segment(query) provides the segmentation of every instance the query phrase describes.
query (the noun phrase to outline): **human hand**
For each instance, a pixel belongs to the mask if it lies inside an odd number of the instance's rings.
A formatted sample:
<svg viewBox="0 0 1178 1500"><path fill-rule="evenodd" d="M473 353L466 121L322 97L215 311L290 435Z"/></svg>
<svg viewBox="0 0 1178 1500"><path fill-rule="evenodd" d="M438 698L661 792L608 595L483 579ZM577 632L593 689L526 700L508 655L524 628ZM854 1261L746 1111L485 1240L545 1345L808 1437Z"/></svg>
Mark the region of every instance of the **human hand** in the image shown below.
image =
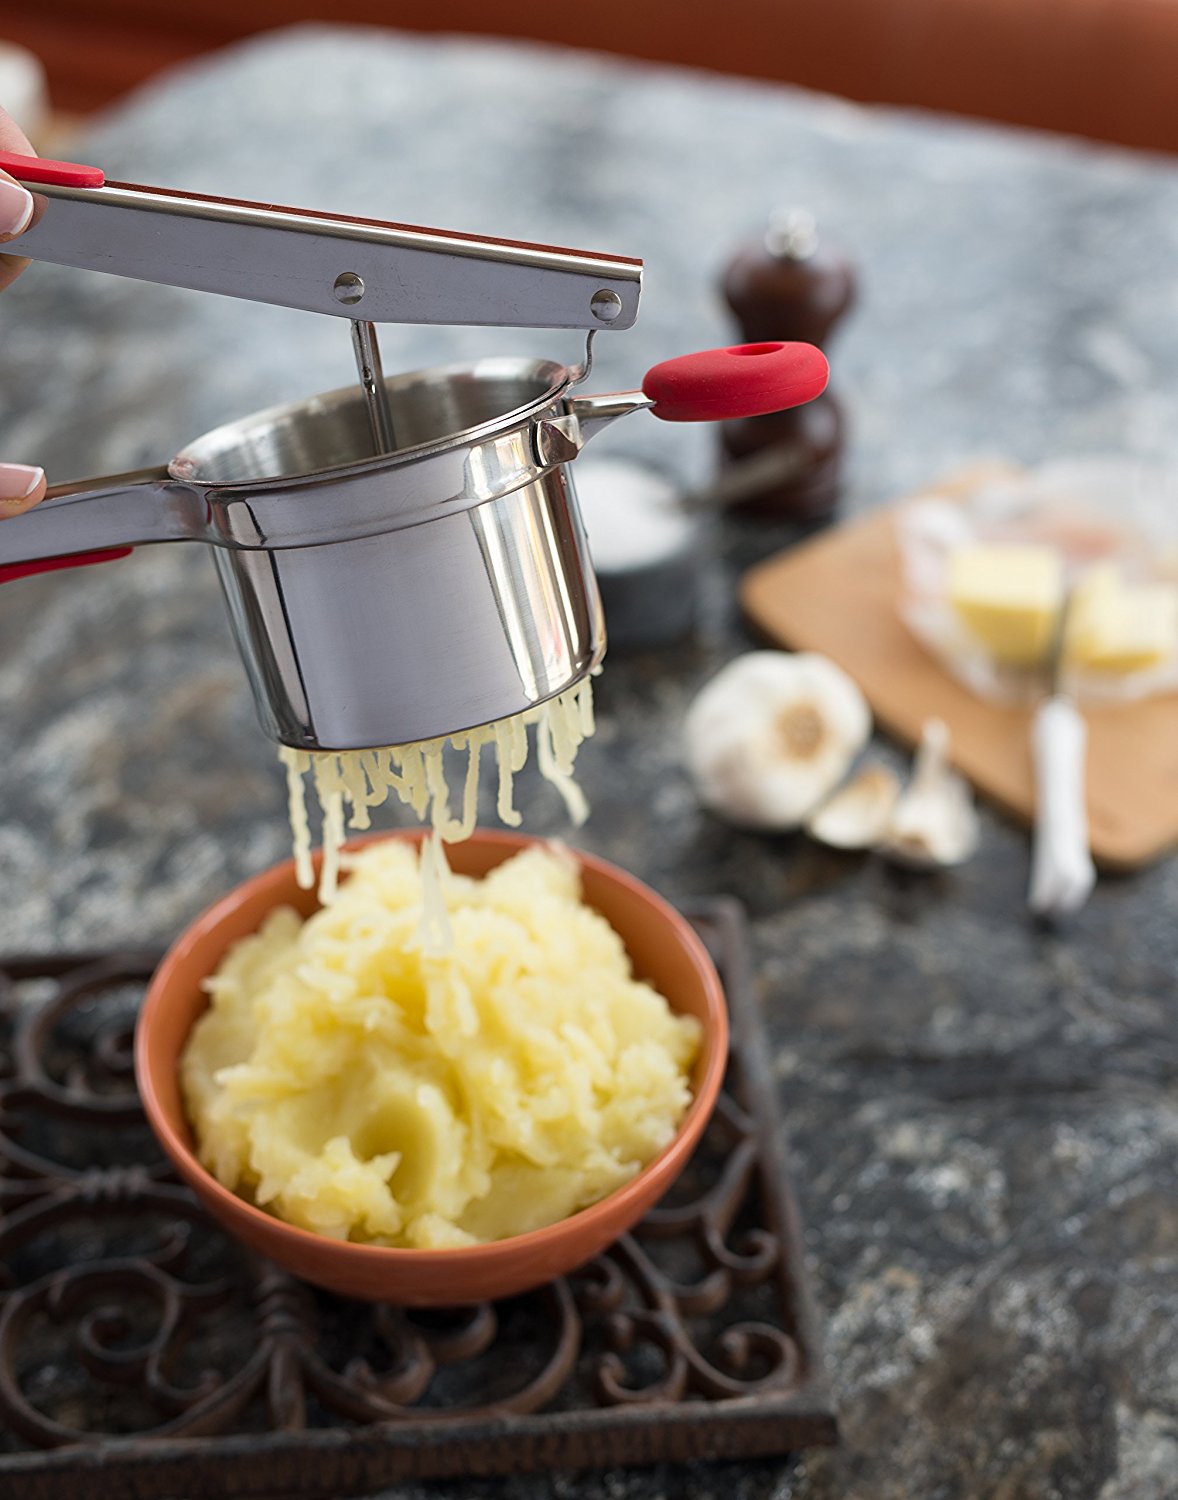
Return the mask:
<svg viewBox="0 0 1178 1500"><path fill-rule="evenodd" d="M22 513L45 497L46 483L43 469L25 464L0 462L0 518ZM33 211L33 199L26 189L5 173L0 170L0 247L9 244L29 225ZM4 110L0 108L0 150L27 155L35 154L29 141ZM16 255L0 255L0 290L4 290L20 273L28 262Z"/></svg>

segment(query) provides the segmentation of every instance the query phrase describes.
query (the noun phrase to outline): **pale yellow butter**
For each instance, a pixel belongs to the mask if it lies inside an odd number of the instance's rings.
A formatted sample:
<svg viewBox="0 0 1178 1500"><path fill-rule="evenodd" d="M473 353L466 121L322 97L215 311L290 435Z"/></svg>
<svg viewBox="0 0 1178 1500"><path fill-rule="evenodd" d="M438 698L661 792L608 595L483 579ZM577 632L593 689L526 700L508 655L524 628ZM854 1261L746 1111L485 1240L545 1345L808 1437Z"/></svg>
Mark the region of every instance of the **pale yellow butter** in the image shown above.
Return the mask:
<svg viewBox="0 0 1178 1500"><path fill-rule="evenodd" d="M1072 594L1067 626L1067 657L1070 664L1084 669L1121 675L1161 665L1178 653L1178 588L1170 584L1127 584L1116 564L1106 563L1091 567L1079 581Z"/></svg>
<svg viewBox="0 0 1178 1500"><path fill-rule="evenodd" d="M1050 548L1036 545L995 544L962 547L950 555L948 596L951 607L970 637L995 661L1004 665L1026 667L1042 664L1047 660L1063 593L1063 567L1059 555Z"/></svg>
<svg viewBox="0 0 1178 1500"><path fill-rule="evenodd" d="M332 1237L401 1246L438 1247L502 1238L566 1218L629 1180L669 1142L690 1101L689 1075L699 1044L699 1023L676 1014L650 986L634 979L621 940L604 919L580 901L578 869L570 856L538 844L476 881L444 872L442 886L454 943L443 957L423 954L419 935L422 883L415 850L391 839L362 850L332 904L303 922L288 908L273 913L259 933L234 946L209 983L213 1005L197 1023L181 1064L183 1091L202 1161L223 1184L294 1224Z"/></svg>

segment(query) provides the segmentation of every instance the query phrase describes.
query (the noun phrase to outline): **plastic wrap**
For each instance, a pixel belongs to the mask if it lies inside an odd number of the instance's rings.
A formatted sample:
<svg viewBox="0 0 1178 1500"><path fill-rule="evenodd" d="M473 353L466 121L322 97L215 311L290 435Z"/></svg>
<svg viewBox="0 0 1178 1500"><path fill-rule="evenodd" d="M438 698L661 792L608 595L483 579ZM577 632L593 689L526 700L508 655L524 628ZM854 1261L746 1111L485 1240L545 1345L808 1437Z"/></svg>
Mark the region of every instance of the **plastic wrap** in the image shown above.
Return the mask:
<svg viewBox="0 0 1178 1500"><path fill-rule="evenodd" d="M896 520L903 581L899 609L909 628L955 677L980 696L998 702L1029 702L1043 694L1050 662L1026 669L999 664L974 640L958 618L948 596L949 563L956 549L975 544L1034 544L1051 546L1063 561L1065 590L1072 588L1094 563L1116 562L1126 583L1178 583L1178 475L1112 457L1054 463L1028 472L988 470L973 481L947 486L944 493L930 492L903 505ZM1178 638L1173 653L1161 663L1121 674L1064 664L1060 686L1084 701L1130 701L1178 688Z"/></svg>

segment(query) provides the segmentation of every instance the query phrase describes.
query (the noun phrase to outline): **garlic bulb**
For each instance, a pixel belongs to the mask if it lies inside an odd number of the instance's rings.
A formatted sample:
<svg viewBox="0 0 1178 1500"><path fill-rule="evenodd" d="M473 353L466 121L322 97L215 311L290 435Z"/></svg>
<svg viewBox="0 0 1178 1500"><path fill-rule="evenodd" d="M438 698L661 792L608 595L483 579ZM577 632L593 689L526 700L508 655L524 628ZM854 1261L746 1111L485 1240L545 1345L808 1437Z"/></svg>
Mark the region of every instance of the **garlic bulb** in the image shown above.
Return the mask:
<svg viewBox="0 0 1178 1500"><path fill-rule="evenodd" d="M900 779L887 767L875 764L867 766L810 815L804 826L811 837L833 848L851 850L874 848L887 836L900 792Z"/></svg>
<svg viewBox="0 0 1178 1500"><path fill-rule="evenodd" d="M932 718L925 723L911 781L897 803L888 832L879 848L891 859L914 868L939 868L960 864L973 853L979 840L978 821L968 783L948 765L949 732L942 720Z"/></svg>
<svg viewBox="0 0 1178 1500"><path fill-rule="evenodd" d="M741 826L770 830L795 828L838 785L870 736L872 724L869 706L855 682L833 662L817 654L756 651L737 657L704 686L689 708L685 721L686 763L701 801L714 812Z"/></svg>

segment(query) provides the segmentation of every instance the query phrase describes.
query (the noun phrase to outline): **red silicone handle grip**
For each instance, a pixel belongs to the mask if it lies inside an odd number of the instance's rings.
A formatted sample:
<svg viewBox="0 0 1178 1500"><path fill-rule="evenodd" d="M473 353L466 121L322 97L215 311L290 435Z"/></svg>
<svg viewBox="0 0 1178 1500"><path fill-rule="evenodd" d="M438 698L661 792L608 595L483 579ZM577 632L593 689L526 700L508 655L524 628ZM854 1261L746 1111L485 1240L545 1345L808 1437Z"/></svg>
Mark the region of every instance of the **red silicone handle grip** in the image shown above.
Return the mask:
<svg viewBox="0 0 1178 1500"><path fill-rule="evenodd" d="M6 566L0 566L0 584L39 573L112 561L129 555L132 550L129 546L115 549L78 554L72 556L44 559Z"/></svg>
<svg viewBox="0 0 1178 1500"><path fill-rule="evenodd" d="M829 371L825 356L810 344L776 342L752 344L699 352L667 360L650 369L642 385L643 393L653 400L652 414L666 421L713 421L762 415L801 405L819 396L826 387Z"/></svg>
<svg viewBox="0 0 1178 1500"><path fill-rule="evenodd" d="M0 169L22 182L86 188L103 187L105 180L104 172L99 168L0 151Z"/></svg>

